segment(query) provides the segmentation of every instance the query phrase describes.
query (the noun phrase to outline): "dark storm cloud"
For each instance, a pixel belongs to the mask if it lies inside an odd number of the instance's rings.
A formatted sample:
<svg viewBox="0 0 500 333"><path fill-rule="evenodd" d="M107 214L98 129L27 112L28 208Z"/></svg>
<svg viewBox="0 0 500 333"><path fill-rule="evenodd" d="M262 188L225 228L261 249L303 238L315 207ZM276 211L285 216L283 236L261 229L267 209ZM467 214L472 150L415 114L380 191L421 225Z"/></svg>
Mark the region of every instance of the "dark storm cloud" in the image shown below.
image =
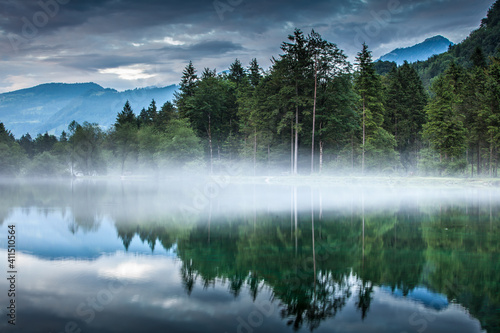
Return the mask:
<svg viewBox="0 0 500 333"><path fill-rule="evenodd" d="M242 46L228 41L207 41L188 46L167 46L157 50L162 52L171 59L189 59L194 60L201 59L207 57L220 56L235 51L239 51L244 49Z"/></svg>
<svg viewBox="0 0 500 333"><path fill-rule="evenodd" d="M130 56L112 55L90 54L61 57L49 57L43 61L47 63L57 63L64 66L85 70L96 70L110 68L114 68L142 64L158 64L158 60L166 57L170 60L186 59L197 60L207 57L224 55L223 54L244 49L241 45L238 45L231 42L221 41L209 41L187 46L168 46L158 49L142 51L139 55ZM159 57L158 54L163 54L163 57Z"/></svg>
<svg viewBox="0 0 500 333"><path fill-rule="evenodd" d="M125 66L148 63L153 64L157 63L156 62L153 56L117 56L93 54L82 55L63 57L54 57L45 59L44 62L51 63L57 63L69 67L85 70L96 70L108 68L115 68Z"/></svg>
<svg viewBox="0 0 500 333"><path fill-rule="evenodd" d="M457 43L477 26L494 0L337 0L320 0L316 1L298 0L281 1L249 0L200 0L178 1L150 0L0 0L0 71L4 74L0 81L0 92L23 86L23 75L30 74L30 81L25 81L25 85L54 81L77 82L95 80L104 85L120 88L133 88L139 82L119 79L117 73L115 78L98 76L100 70L135 66L134 71L140 71L141 66L155 65L158 70L155 74L165 85L178 82L182 69L189 60L196 61L197 67L225 68L237 57L246 63L253 57L257 57L264 67L269 66L269 59L280 52L279 46L296 26L307 33L313 28L353 57L360 48L363 41L367 42L376 57L397 47L408 46L440 33ZM67 73L68 66L76 71Z"/></svg>

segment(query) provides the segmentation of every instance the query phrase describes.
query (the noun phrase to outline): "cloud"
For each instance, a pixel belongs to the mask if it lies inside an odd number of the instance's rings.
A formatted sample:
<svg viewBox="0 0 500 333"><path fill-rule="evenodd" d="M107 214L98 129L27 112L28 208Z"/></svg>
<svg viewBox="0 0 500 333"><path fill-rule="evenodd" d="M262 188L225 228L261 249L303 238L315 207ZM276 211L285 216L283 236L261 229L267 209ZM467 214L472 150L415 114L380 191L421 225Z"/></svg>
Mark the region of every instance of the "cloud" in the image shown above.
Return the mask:
<svg viewBox="0 0 500 333"><path fill-rule="evenodd" d="M13 88L5 78L27 76L26 86L60 79L63 72L66 82L78 82L96 80L104 86L134 88L145 75L151 75L149 67L154 66L156 78L165 80L165 85L179 82L181 70L189 60L195 61L197 66L224 69L237 57L245 63L256 57L264 68L270 65L270 58L281 53L279 46L296 26L307 33L314 29L346 52L352 58L359 50L362 39L367 41L376 58L394 47L404 47L440 33L457 43L479 24L494 0L480 0L472 2L467 0L328 0L308 1L220 0L215 1L198 0L176 1L154 0L23 0L0 0L0 69L4 75L0 80L0 92ZM390 12L390 8L396 8L396 12ZM16 80L16 87L22 84ZM68 73L67 68L75 69Z"/></svg>

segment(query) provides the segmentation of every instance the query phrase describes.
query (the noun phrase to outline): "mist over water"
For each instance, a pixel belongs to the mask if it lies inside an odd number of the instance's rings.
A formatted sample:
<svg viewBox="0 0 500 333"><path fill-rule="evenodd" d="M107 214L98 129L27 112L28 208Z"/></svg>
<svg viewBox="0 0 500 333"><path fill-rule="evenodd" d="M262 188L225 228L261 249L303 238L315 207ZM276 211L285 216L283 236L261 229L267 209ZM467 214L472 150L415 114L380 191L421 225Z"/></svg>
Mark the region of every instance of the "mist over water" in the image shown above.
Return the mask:
<svg viewBox="0 0 500 333"><path fill-rule="evenodd" d="M500 251L500 191L493 187L476 186L405 184L384 180L291 181L286 184L276 177L254 178L219 177L147 181L143 179L32 181L1 181L0 188L3 199L0 204L0 256L6 257L6 226L16 224L18 239L18 323L15 329L20 332L63 332L68 328L85 332L200 332L290 332L295 331L382 332L496 332L499 328L500 265L496 259ZM1 330L10 329L5 320L0 322ZM0 290L7 290L7 281L1 280ZM4 260L0 268L6 271Z"/></svg>

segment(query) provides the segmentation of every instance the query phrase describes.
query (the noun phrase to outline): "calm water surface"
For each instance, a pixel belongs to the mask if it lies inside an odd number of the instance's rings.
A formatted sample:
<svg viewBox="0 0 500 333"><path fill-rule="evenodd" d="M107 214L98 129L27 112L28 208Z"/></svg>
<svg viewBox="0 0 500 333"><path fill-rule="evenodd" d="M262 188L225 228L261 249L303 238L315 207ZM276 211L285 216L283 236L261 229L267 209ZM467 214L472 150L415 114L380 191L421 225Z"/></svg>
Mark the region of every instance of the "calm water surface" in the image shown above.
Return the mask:
<svg viewBox="0 0 500 333"><path fill-rule="evenodd" d="M203 181L190 185L174 182L111 181L7 182L0 183L0 269L7 276L7 227L15 224L17 240L16 327L9 325L7 314L9 281L0 279L0 332L246 332L420 332L500 332L500 190L489 188L354 186L321 185L298 186L259 184L231 185L215 181Z"/></svg>

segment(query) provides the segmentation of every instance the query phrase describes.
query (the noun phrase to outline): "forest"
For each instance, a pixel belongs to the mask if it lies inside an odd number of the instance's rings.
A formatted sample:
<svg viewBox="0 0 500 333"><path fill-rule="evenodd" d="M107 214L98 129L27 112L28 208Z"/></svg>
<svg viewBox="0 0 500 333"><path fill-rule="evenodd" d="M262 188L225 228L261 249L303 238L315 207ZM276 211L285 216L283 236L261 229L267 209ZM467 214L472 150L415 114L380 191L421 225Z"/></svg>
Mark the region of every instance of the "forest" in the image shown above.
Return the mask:
<svg viewBox="0 0 500 333"><path fill-rule="evenodd" d="M484 37L497 35L500 5L496 2L478 28L463 42L454 46L446 53L415 64L374 63L368 46L363 43L353 65L343 51L313 30L308 35L297 28L281 46L282 54L272 60L271 68L263 70L255 58L246 66L237 59L223 72L208 68L197 70L191 61L186 65L174 100L159 107L154 100L137 113L127 100L122 110L109 110L117 113L115 124L108 129L93 123L71 123L59 137L46 133L33 138L28 133L17 139L0 123L0 173L10 176L90 176L111 174L132 175L151 173L160 175L172 169L216 174L228 163L242 164L250 175L278 174L284 175L309 174L366 175L372 174L436 176L498 177L500 131L500 60L497 39Z"/></svg>

